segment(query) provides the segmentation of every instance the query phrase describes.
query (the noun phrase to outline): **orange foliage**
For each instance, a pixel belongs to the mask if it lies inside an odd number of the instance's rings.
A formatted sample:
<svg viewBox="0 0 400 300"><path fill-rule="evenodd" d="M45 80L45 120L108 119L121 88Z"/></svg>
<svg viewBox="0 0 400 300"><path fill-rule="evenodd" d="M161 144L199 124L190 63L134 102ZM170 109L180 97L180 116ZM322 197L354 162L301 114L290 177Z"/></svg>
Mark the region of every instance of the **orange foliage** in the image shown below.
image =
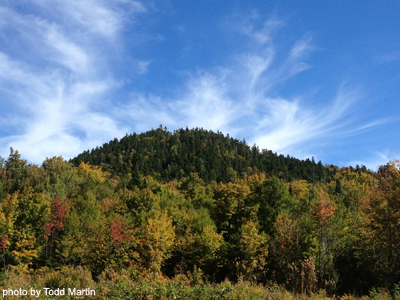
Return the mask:
<svg viewBox="0 0 400 300"><path fill-rule="evenodd" d="M320 196L320 200L317 202L313 218L316 223L320 226L321 226L328 223L328 219L334 215L334 212L336 208L336 206L327 196L325 192L321 192Z"/></svg>

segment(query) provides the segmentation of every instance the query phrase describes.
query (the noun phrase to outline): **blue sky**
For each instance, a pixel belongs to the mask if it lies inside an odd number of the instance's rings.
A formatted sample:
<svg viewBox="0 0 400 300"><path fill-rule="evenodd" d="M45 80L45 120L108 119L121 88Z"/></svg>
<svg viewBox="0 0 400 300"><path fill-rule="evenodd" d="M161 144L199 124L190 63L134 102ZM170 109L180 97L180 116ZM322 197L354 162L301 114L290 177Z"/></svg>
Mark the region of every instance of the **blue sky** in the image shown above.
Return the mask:
<svg viewBox="0 0 400 300"><path fill-rule="evenodd" d="M324 163L342 166L363 164L373 170L391 160L400 158L399 120L400 68L400 1L270 1L200 0L196 1L64 0L1 0L0 8L0 156L7 159L10 146L17 150L30 162L39 164L47 157L60 156L69 159L86 150L133 132L140 133L162 125L170 129L201 127L224 133L275 152L304 159L313 156Z"/></svg>

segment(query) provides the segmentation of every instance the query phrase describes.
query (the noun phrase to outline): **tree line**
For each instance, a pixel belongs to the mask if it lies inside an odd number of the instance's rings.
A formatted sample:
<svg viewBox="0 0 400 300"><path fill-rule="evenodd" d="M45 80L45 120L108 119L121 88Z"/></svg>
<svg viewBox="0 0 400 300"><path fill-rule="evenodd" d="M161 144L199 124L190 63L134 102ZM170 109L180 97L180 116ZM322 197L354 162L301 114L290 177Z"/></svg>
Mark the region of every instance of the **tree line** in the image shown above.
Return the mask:
<svg viewBox="0 0 400 300"><path fill-rule="evenodd" d="M400 164L392 161L375 172L351 168L321 167L323 174L328 174L316 181L317 169L292 174L270 168L263 172L261 163L257 168L256 161L266 161L266 152L252 152L245 143L217 134L200 130L181 130L172 134L160 128L145 135L133 135L107 146L82 154L94 160L66 162L62 157L47 158L40 166L28 163L12 148L9 157L0 163L0 269L39 274L59 269L64 266L82 267L100 281L105 271L127 272L134 278L148 276L200 278L206 282L222 282L227 278L234 282L250 281L262 284L276 283L296 293L310 293L322 288L333 294L353 293L366 294L373 288L384 287L392 290L400 281ZM201 157L206 167L210 161L221 163L213 165L217 180L205 177L193 163L199 162ZM128 140L143 145L137 148L131 143L128 153L142 155L142 160L131 160L131 169L124 169ZM316 166L320 164L288 158L283 169L295 162L302 166ZM181 176L173 178L170 164L181 161ZM103 152L113 147L119 157L110 150L102 162L95 161ZM230 167L238 174L225 178L224 168ZM166 145L164 154L156 154L162 145ZM158 160L161 165L160 169L152 169ZM253 172L241 172L242 168L252 168ZM276 155L270 155L271 161L281 159ZM212 155L207 148L220 151ZM298 178L299 174L312 177L305 179ZM175 158L167 158L170 153L175 153ZM162 156L168 164L164 169ZM134 176L130 171L139 170ZM247 159L254 160L242 164Z"/></svg>
<svg viewBox="0 0 400 300"><path fill-rule="evenodd" d="M83 162L101 166L103 170L113 174L125 176L130 173L135 185L139 177L149 175L161 181L179 180L195 172L207 183L213 181L226 183L236 178L241 178L258 173L264 173L268 176L276 176L287 181L304 179L310 182L320 181L325 182L330 181L337 168L333 165L325 166L320 162L316 163L313 159L300 160L289 156L279 155L269 150L264 149L260 150L255 144L250 147L245 140L240 141L220 132L215 133L201 128L189 129L180 129L173 132L168 131L160 125L158 129L139 134L127 135L120 140L116 139L94 149L85 151L70 161L76 166ZM367 173L365 165L356 169Z"/></svg>

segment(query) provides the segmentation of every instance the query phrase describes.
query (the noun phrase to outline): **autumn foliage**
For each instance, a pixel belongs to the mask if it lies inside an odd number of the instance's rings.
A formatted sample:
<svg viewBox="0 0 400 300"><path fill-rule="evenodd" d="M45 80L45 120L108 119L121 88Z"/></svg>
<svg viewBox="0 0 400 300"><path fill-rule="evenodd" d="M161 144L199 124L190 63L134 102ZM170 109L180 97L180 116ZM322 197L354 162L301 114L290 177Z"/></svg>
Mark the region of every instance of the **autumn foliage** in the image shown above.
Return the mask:
<svg viewBox="0 0 400 300"><path fill-rule="evenodd" d="M66 201L61 201L59 197L60 196L58 196L53 199L52 198L51 211L51 221L47 222L44 229L44 233L45 239L49 239L49 236L55 234L56 232L64 230L64 223L67 218L71 208L70 209L70 204Z"/></svg>
<svg viewBox="0 0 400 300"><path fill-rule="evenodd" d="M183 144L165 144L165 149L178 155L164 166L162 160L149 162L157 149L149 148L157 142L150 136L142 143L147 143L149 155L141 156L136 165L130 165L128 170L104 172L102 162L96 167L84 161L75 166L59 157L46 159L41 166L28 164L12 149L10 156L0 167L0 247L1 271L8 276L40 276L56 278L60 282L74 272L91 279L90 283L125 284L126 291L132 291L137 282L170 284L188 292L200 286L205 290L214 285L230 291L238 286L259 292L258 287L265 293L278 286L298 294L312 294L321 289L330 294L366 295L373 289L386 291L394 296L400 280L400 182L399 162L391 162L376 172L368 171L364 168L328 168L330 176L311 181L299 178L289 178L288 173L261 173L243 162L246 172L239 173L241 160L239 152L226 151L217 153L236 164L217 165L219 172L206 174L205 160L192 159L197 165L186 169L196 171L198 167L204 173L179 171L176 164L183 152L174 146ZM168 176L141 174L140 169L161 167L169 171ZM99 159L119 166L119 159L111 156ZM126 149L123 155L136 157L133 148ZM110 296L113 290L125 290L111 287L103 292ZM212 145L209 140L201 146L204 151ZM172 179L172 174L182 174ZM225 180L215 181L218 176Z"/></svg>
<svg viewBox="0 0 400 300"><path fill-rule="evenodd" d="M110 221L109 226L111 240L114 247L115 247L120 243L128 240L129 239L129 235L124 233L125 227L125 223L120 215L115 219Z"/></svg>

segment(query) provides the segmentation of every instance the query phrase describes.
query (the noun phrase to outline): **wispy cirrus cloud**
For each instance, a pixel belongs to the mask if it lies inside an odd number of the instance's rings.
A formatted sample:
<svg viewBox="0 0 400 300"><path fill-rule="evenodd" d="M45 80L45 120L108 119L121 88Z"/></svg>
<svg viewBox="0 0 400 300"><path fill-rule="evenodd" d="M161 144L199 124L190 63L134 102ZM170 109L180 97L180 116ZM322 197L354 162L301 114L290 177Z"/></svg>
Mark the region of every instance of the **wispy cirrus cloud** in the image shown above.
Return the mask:
<svg viewBox="0 0 400 300"><path fill-rule="evenodd" d="M354 118L349 118L355 105L363 96L360 89L348 86L338 86L336 95L331 95L327 105L320 105L317 93L311 94L304 89L292 92L292 96L283 96L279 90L293 78L313 67L307 60L317 49L311 35L307 34L291 42L282 43L278 32L287 25L277 17L263 18L254 11L246 17L240 16L229 26L230 34L238 37L243 46L226 53L231 62L204 69L200 64L196 70L186 70L181 82L163 92L157 94L142 87L138 81L118 72L125 59L130 62L131 70L137 76L143 76L156 69L157 59L141 59L125 52L126 43L124 33L128 27L135 26L135 15L148 13L146 7L138 1L123 0L115 1L66 1L34 0L29 5L35 13L26 14L15 8L11 2L0 6L0 84L1 104L3 108L1 124L0 153L5 156L10 146L16 148L30 161L39 163L47 156L62 155L67 158L74 156L83 150L94 147L116 137L121 137L130 132L140 132L161 124L173 129L189 126L222 131L238 138L244 137L251 143L255 142L260 147L301 157L314 154L311 144L331 139L345 138L384 124L386 120L374 120L355 125ZM136 36L130 28L130 36L138 37L163 36L140 31ZM143 39L137 38L137 43L142 45ZM130 91L124 86L128 80ZM117 97L125 97L125 101L119 101Z"/></svg>
<svg viewBox="0 0 400 300"><path fill-rule="evenodd" d="M142 95L141 101L145 104L146 124L161 123L174 128L188 126L229 132L232 136L245 137L247 141L254 142L260 147L303 158L313 155L312 144L318 143L325 144L330 140L337 140L361 133L383 124L388 120L374 120L361 125L354 124L357 119L354 115L355 106L360 104L363 94L360 88L343 84L337 87L337 93L332 95L330 100L324 99L324 106L319 105L319 95L307 95L301 90L293 97L283 97L277 94L275 87L285 84L288 80L305 71L310 67L305 59L317 50L310 35L305 35L296 41L287 49L278 49L276 40L277 32L284 24L276 18L270 19L261 24L255 15L241 25L234 24L238 34L244 34L250 38L251 49L244 52L234 54L230 65L225 66L192 74L176 97L153 102ZM134 118L138 116L138 109L124 110ZM131 99L133 103L137 103L135 99L137 95ZM254 26L258 22L259 27Z"/></svg>
<svg viewBox="0 0 400 300"><path fill-rule="evenodd" d="M360 99L360 96L353 91L340 91L336 97L331 102L331 104L323 108L316 108L312 106L304 104L297 100L277 99L265 99L265 117L259 121L256 136L256 143L260 145L268 145L269 148L279 152L296 152L294 147L302 144L306 142L318 139L335 138L339 136L344 137L355 131L350 122L346 117L350 114L349 108Z"/></svg>
<svg viewBox="0 0 400 300"><path fill-rule="evenodd" d="M0 38L3 44L0 48L0 85L2 113L2 131L7 132L1 140L1 154L8 153L7 148L11 146L19 150L31 162L41 162L46 156L63 155L67 158L72 157L86 148L102 144L105 140L124 135L128 130L126 126L119 124L118 119L104 112L107 104L106 95L118 86L118 80L109 76L109 61L106 53L115 53L118 46L115 41L119 39L121 30L130 22L135 14L145 12L144 6L136 1L114 1L113 3L105 1L33 1L27 6L35 12L25 14L13 7L13 3L0 7L1 33ZM147 64L143 62L138 64L139 68L138 72L146 72Z"/></svg>

